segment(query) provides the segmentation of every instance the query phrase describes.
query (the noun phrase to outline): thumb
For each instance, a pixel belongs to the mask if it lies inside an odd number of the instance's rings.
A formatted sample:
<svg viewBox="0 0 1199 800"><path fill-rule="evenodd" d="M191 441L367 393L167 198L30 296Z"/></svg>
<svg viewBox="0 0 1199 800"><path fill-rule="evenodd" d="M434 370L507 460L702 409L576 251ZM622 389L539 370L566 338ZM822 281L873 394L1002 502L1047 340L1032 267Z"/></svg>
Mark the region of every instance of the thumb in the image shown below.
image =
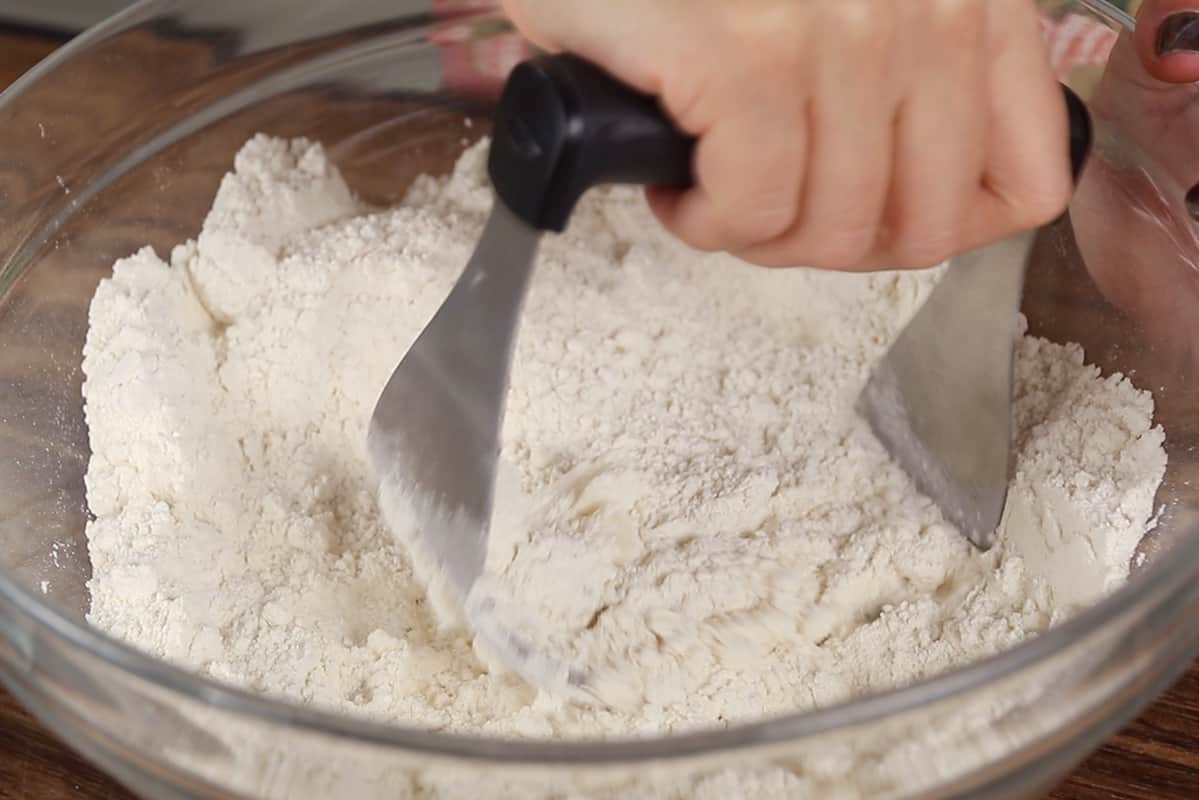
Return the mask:
<svg viewBox="0 0 1199 800"><path fill-rule="evenodd" d="M1138 13L1135 36L1138 55L1147 72L1155 79L1169 83L1190 83L1199 81L1199 0L1145 0Z"/></svg>
<svg viewBox="0 0 1199 800"><path fill-rule="evenodd" d="M592 62L627 84L649 94L661 95L664 81L662 46L679 35L678 29L689 14L674 14L671 9L687 1L646 3L642 0L605 0L602 4L590 0L503 0L503 9L522 34L540 48L553 52L566 51Z"/></svg>

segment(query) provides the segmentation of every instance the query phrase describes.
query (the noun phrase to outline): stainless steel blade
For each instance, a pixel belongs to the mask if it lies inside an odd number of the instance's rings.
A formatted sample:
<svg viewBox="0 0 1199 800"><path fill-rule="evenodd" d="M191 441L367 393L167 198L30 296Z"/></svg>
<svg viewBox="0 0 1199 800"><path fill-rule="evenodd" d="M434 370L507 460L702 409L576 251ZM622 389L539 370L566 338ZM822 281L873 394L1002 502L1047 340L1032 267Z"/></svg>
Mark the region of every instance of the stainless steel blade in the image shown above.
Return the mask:
<svg viewBox="0 0 1199 800"><path fill-rule="evenodd" d="M956 257L919 311L900 334L864 388L857 407L886 448L924 494L937 504L945 517L982 550L992 546L1006 499L1011 451L1011 413L1014 347L1026 265L1037 232L1027 232Z"/></svg>
<svg viewBox="0 0 1199 800"><path fill-rule="evenodd" d="M369 426L367 450L380 481L380 507L393 531L405 538L419 565L431 565L430 584L448 586L460 603L472 627L512 669L533 684L558 689L583 686L584 674L532 649L507 622L483 581L496 469L512 351L540 233L518 218L497 198L474 254L448 297L397 367L379 398ZM415 527L403 523L415 519Z"/></svg>

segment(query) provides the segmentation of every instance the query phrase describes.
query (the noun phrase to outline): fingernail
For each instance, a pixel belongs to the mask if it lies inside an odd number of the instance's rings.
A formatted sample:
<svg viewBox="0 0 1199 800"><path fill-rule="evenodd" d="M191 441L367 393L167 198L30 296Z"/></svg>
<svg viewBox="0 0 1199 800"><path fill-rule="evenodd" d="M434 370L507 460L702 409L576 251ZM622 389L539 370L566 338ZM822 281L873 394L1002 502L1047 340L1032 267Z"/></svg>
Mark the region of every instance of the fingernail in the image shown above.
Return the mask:
<svg viewBox="0 0 1199 800"><path fill-rule="evenodd" d="M1179 52L1199 52L1199 13L1191 12L1181 12L1166 17L1159 28L1156 43L1156 52L1158 56Z"/></svg>

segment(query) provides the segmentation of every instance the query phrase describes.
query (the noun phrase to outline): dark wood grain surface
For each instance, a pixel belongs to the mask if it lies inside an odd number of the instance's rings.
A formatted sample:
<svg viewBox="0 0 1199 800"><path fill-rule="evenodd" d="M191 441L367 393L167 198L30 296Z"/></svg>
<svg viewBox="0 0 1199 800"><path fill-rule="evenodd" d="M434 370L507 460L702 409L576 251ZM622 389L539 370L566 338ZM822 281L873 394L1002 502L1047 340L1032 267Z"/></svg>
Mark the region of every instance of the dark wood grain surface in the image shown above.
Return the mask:
<svg viewBox="0 0 1199 800"><path fill-rule="evenodd" d="M1050 796L1049 800L1192 800L1199 797L1199 664L1195 665L1183 679L1140 717L1098 751ZM0 800L94 800L125 800L133 797L58 741L0 688ZM56 47L57 40L24 32L0 29L0 87L4 87Z"/></svg>
<svg viewBox="0 0 1199 800"><path fill-rule="evenodd" d="M115 782L86 762L51 735L0 686L0 800L95 800L132 800L132 795ZM60 44L53 38L0 29L0 89L4 88Z"/></svg>

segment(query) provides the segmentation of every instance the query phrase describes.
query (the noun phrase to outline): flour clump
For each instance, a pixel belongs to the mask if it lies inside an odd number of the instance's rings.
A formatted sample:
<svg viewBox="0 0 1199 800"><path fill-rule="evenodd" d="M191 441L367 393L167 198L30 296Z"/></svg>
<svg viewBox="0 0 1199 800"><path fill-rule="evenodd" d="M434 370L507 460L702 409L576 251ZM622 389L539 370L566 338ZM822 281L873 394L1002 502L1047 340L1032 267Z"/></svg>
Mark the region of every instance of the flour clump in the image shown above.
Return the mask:
<svg viewBox="0 0 1199 800"><path fill-rule="evenodd" d="M757 270L726 256L694 254L658 230L636 190L604 190L585 197L566 235L545 241L520 330L503 439L503 467L511 480L498 499L514 524L497 525L487 563L504 593L526 613L538 642L585 664L633 674L642 703L622 711L541 695L476 652L469 632L437 620L404 550L380 519L364 439L372 407L394 366L446 295L470 254L489 206L482 145L468 149L448 178L421 178L400 207L378 212L358 202L317 144L258 136L242 148L197 239L175 248L166 261L148 248L121 260L95 293L84 357L86 411L93 452L87 475L93 623L157 657L266 695L438 730L526 737L648 735L728 724L821 706L912 682L1012 646L1119 586L1151 517L1166 461L1150 395L1085 363L1081 348L1025 337L1017 351L1017 462L1008 510L996 549L980 555L920 496L851 410L874 361L935 283L937 272L862 275Z"/></svg>

